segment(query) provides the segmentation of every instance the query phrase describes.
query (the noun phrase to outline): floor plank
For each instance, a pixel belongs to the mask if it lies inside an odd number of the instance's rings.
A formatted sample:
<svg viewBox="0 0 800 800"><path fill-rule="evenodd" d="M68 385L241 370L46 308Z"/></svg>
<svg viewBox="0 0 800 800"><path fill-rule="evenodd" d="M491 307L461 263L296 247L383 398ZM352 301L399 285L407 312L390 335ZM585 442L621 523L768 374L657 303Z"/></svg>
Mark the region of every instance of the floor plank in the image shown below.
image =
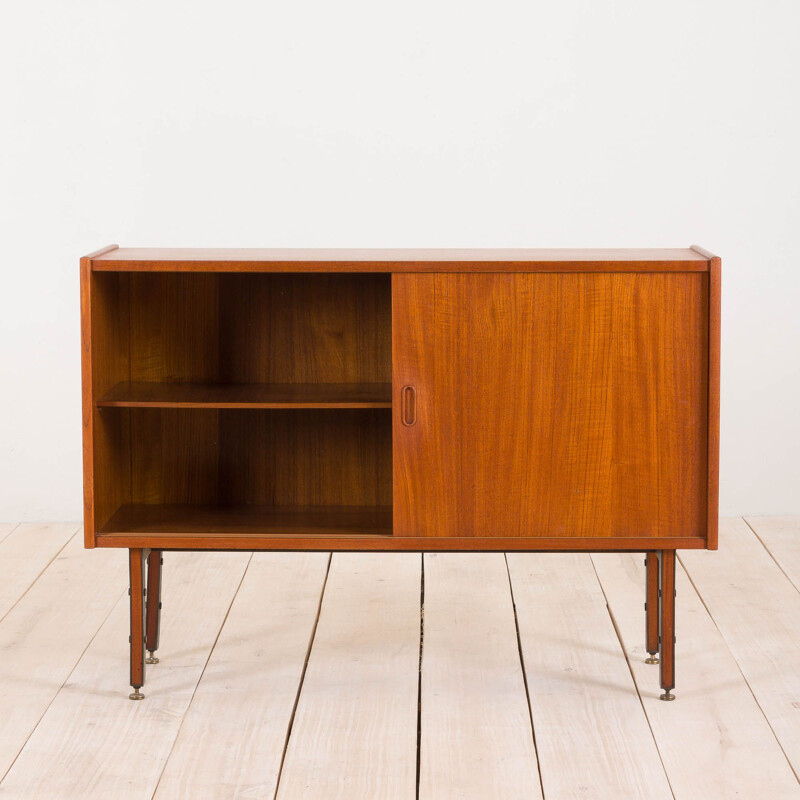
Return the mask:
<svg viewBox="0 0 800 800"><path fill-rule="evenodd" d="M420 800L474 799L479 800L518 800L542 796L504 554L425 554L424 569L424 628L421 687Z"/></svg>
<svg viewBox="0 0 800 800"><path fill-rule="evenodd" d="M128 701L128 640L129 625L127 592L118 602L0 786L0 794L5 798L80 800L151 797L178 732L179 726L250 558L250 553L169 554L165 554L163 626L159 665L149 668L144 689L146 700L139 702ZM85 610L82 602L71 605L70 614ZM93 573L98 580L105 570L98 563ZM96 549L88 554L91 559L105 553ZM123 560L120 553L113 553L115 560Z"/></svg>
<svg viewBox="0 0 800 800"><path fill-rule="evenodd" d="M680 552L680 558L733 655L796 773L800 776L800 594L743 520L738 518L721 520L719 551Z"/></svg>
<svg viewBox="0 0 800 800"><path fill-rule="evenodd" d="M0 778L6 774L23 746L78 662L83 652L122 594L126 585L126 568L123 553L86 551L80 536L74 536L24 596L8 613L0 624ZM30 537L24 537L16 556L23 557L25 544L31 548L33 560L40 556L41 548ZM96 580L86 581L88 570L96 574Z"/></svg>
<svg viewBox="0 0 800 800"><path fill-rule="evenodd" d="M350 554L335 553L332 560L316 634L289 741L278 790L278 800L343 799L414 800L416 788L416 756L420 610L421 556L413 553Z"/></svg>
<svg viewBox="0 0 800 800"><path fill-rule="evenodd" d="M581 797L616 800L620 797L658 799L672 797L670 788L589 555L585 554L507 554L528 683L545 797L549 800Z"/></svg>
<svg viewBox="0 0 800 800"><path fill-rule="evenodd" d="M782 570L800 592L800 516L770 516L768 517L747 517L746 522L752 529Z"/></svg>
<svg viewBox="0 0 800 800"><path fill-rule="evenodd" d="M326 553L255 553L188 711L155 796L167 800L190 798L197 800L274 797L286 737L317 616L330 556Z"/></svg>
<svg viewBox="0 0 800 800"><path fill-rule="evenodd" d="M8 535L0 541L0 621L4 617L19 599L23 595L79 529L77 524L29 524L20 525L8 531Z"/></svg>
<svg viewBox="0 0 800 800"><path fill-rule="evenodd" d="M593 560L632 670L676 800L694 800L740 798L787 800L800 797L800 788L780 747L751 693L729 649L704 607L681 566L677 567L676 630L676 702L659 701L659 667L645 664L644 611L645 571L642 554L594 554Z"/></svg>

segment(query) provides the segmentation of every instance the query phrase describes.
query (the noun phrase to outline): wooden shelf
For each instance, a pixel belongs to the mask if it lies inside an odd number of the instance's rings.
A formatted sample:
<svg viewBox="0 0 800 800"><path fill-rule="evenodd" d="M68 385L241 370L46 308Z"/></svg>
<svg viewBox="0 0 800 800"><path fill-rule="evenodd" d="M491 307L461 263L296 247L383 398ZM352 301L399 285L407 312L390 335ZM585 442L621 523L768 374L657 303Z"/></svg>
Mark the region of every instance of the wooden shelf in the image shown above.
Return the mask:
<svg viewBox="0 0 800 800"><path fill-rule="evenodd" d="M183 408L260 409L323 408L391 408L391 383L345 383L249 384L145 382L123 382L117 384L97 401L98 407Z"/></svg>
<svg viewBox="0 0 800 800"><path fill-rule="evenodd" d="M98 537L116 538L139 535L174 537L181 541L212 536L329 536L333 535L354 536L392 536L392 508L385 506L370 507L348 506L261 506L255 505L233 506L136 504L121 506L99 533Z"/></svg>

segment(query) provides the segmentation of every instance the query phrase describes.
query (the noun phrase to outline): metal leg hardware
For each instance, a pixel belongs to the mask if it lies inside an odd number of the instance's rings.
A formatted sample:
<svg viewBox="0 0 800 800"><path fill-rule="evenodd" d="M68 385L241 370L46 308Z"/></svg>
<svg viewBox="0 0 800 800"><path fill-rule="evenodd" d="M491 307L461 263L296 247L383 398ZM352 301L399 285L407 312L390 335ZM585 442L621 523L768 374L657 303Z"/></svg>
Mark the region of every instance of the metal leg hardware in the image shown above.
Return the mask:
<svg viewBox="0 0 800 800"><path fill-rule="evenodd" d="M667 701L675 700L675 696L672 692L675 686L675 596L676 554L675 550L658 551L659 571L659 601L660 607L659 620L660 664L660 684L663 692L660 696L660 700Z"/></svg>

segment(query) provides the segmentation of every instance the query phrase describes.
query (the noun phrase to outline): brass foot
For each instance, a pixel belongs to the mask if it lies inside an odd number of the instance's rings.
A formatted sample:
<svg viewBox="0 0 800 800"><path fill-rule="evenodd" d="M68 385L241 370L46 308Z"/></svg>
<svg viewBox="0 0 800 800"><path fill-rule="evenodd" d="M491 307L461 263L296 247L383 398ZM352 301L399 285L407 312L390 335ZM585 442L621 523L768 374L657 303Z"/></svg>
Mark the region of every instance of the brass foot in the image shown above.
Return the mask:
<svg viewBox="0 0 800 800"><path fill-rule="evenodd" d="M145 660L145 664L159 664L159 659L154 655L154 651L148 651L148 656Z"/></svg>
<svg viewBox="0 0 800 800"><path fill-rule="evenodd" d="M675 700L675 695L670 692L672 691L668 690L661 695L660 696L660 700L665 701L670 701Z"/></svg>
<svg viewBox="0 0 800 800"><path fill-rule="evenodd" d="M129 695L129 699L134 700L141 700L145 698L145 695L138 690L142 687L137 687L139 688L134 688L134 692Z"/></svg>
<svg viewBox="0 0 800 800"><path fill-rule="evenodd" d="M659 664L659 659L658 654L651 654L646 658L644 663L649 664Z"/></svg>

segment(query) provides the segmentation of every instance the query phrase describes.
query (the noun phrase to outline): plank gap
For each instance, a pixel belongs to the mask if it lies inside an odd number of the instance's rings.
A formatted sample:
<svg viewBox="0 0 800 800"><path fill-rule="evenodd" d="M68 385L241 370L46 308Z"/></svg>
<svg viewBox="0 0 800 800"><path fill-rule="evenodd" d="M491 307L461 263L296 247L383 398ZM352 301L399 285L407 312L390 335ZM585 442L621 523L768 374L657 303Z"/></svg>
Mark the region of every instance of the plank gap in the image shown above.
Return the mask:
<svg viewBox="0 0 800 800"><path fill-rule="evenodd" d="M422 711L422 673L424 638L424 611L425 607L424 564L424 558L425 554L421 552L420 557L421 561L420 598L420 637L418 671L418 692L417 715L417 741L416 764L416 800L419 800L420 794L421 741L422 725L421 715Z"/></svg>
<svg viewBox="0 0 800 800"><path fill-rule="evenodd" d="M630 673L633 684L645 719L649 729L671 793L674 799L676 797L674 788L665 764L664 759L644 703L636 677L630 659L629 655L625 647L622 635L612 610L606 592L596 568L594 561L590 554L590 559L597 582L605 600L606 608Z"/></svg>
<svg viewBox="0 0 800 800"><path fill-rule="evenodd" d="M18 528L21 523L0 523L0 544L8 536L12 533Z"/></svg>
<svg viewBox="0 0 800 800"><path fill-rule="evenodd" d="M536 734L532 714L532 708L523 652L517 612L516 603L514 596L513 586L507 557L507 553L503 553L508 579L513 612L518 651L519 655L528 709L531 732L536 757L537 767L543 800L546 800L541 771L541 762L539 756L539 752L536 740Z"/></svg>
<svg viewBox="0 0 800 800"><path fill-rule="evenodd" d="M792 586L800 593L800 586L798 586L784 568L779 560L762 537L758 533L754 526L749 521L746 517L741 517L747 526L752 532L770 557Z"/></svg>
<svg viewBox="0 0 800 800"><path fill-rule="evenodd" d="M9 764L7 769L0 776L0 785L11 770L19 757L24 751L30 739L36 732L42 720L58 697L60 692L69 681L77 666L83 658L86 652L94 641L100 631L106 623L120 601L127 593L127 589L123 589L120 593L116 600L110 607L108 612L89 639L81 652L72 669L62 682L43 711L38 720L26 737L24 742L13 759Z"/></svg>
<svg viewBox="0 0 800 800"><path fill-rule="evenodd" d="M0 623L4 620L28 593L54 561L61 555L64 550L76 536L80 533L81 529L79 526L75 526L74 532L68 534L65 540L50 557L21 593L14 599L6 610L0 616ZM22 522L11 529L1 541L5 541L13 533L23 526ZM36 525L34 522L30 525Z"/></svg>
<svg viewBox="0 0 800 800"><path fill-rule="evenodd" d="M229 615L234 602L252 561L253 554L251 553L240 579L236 589L232 595L230 603L223 618L204 664L196 682L190 698L180 722L168 754L164 760L162 768L156 781L151 796L151 800L156 794L164 774L164 772L178 740L185 720L207 667Z"/></svg>
<svg viewBox="0 0 800 800"><path fill-rule="evenodd" d="M327 567L320 594L316 615L308 645L300 678L287 728L282 754L277 776L273 800L277 799L285 760L296 712L304 682L310 657L318 626L332 559L332 553L329 553Z"/></svg>

